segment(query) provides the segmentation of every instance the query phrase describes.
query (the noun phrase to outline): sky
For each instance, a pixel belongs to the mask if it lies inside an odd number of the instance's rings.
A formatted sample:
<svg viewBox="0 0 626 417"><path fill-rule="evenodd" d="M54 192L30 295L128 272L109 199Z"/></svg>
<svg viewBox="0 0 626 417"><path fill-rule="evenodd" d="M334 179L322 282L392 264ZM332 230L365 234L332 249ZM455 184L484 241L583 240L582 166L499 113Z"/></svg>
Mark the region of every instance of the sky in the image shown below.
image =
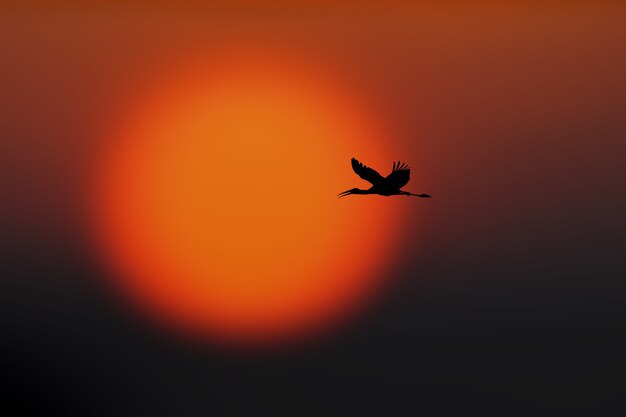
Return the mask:
<svg viewBox="0 0 626 417"><path fill-rule="evenodd" d="M624 304L625 171L626 101L626 9L616 3L529 5L365 6L343 1L333 6L259 5L211 6L135 3L128 5L8 6L0 15L0 220L2 261L0 299L2 381L8 400L34 416L52 410L68 415L193 414L329 415L366 410L382 413L478 410L509 414L574 407L595 409L616 399L624 387L602 374L619 372L612 359L623 352ZM208 344L191 343L143 320L118 298L92 244L84 212L93 164L108 142L111 128L154 76L193 55L233 40L242 44L283 43L346 75L386 120L394 139L385 145L388 152L413 166L410 191L432 193L432 201L402 201L402 224L396 226L397 252L381 274L385 285L360 312L327 336L297 349L256 352L223 351ZM329 195L358 184L345 157L345 179Z"/></svg>

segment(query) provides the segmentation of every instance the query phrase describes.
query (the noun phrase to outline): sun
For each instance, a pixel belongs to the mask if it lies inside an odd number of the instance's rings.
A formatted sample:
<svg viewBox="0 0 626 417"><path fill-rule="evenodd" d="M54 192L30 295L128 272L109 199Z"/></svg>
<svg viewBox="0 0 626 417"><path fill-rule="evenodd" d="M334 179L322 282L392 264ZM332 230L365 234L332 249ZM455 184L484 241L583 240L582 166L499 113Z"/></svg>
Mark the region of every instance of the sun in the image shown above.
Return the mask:
<svg viewBox="0 0 626 417"><path fill-rule="evenodd" d="M349 158L358 155L377 165L393 160L388 151L392 136L357 90L348 88L334 73L298 59L272 52L255 53L230 51L174 70L135 103L107 141L107 148L96 165L91 215L100 252L114 272L116 287L141 314L163 325L218 342L246 344L272 343L317 333L355 312L380 283L384 268L390 261L401 213L387 198L340 200L335 195L360 180L350 171Z"/></svg>

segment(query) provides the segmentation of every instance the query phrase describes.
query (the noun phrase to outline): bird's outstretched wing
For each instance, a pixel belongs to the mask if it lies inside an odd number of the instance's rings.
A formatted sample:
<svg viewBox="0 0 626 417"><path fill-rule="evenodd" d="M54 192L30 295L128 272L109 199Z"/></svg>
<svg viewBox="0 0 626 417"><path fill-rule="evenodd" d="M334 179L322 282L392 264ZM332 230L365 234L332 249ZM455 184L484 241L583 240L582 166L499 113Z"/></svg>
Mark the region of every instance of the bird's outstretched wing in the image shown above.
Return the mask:
<svg viewBox="0 0 626 417"><path fill-rule="evenodd" d="M352 163L352 167L355 173L361 178L375 185L380 183L384 181L384 178L378 172L371 168L364 165L354 158L352 158L351 163Z"/></svg>
<svg viewBox="0 0 626 417"><path fill-rule="evenodd" d="M385 183L391 188L400 189L408 183L410 179L410 168L405 164L398 161L394 163L392 172L385 178Z"/></svg>

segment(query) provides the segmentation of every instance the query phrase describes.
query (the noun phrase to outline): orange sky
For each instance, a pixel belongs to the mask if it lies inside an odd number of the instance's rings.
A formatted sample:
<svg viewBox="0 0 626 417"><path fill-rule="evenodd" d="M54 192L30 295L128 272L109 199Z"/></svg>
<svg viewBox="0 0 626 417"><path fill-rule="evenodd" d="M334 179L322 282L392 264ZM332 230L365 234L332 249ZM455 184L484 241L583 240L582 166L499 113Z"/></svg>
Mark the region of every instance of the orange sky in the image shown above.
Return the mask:
<svg viewBox="0 0 626 417"><path fill-rule="evenodd" d="M588 232L608 235L622 214L626 201L617 190L623 188L624 125L626 56L626 12L622 6L514 6L482 7L459 6L373 9L346 3L329 9L290 6L281 10L259 6L257 11L218 7L124 6L7 9L0 17L0 52L6 58L0 68L0 123L3 190L8 190L1 222L18 239L56 243L83 239L82 207L87 174L109 138L111 127L124 116L129 104L162 73L224 42L283 43L298 49L324 67L334 67L375 106L379 115L389 123L394 139L392 153L412 166L413 178L407 189L435 194L434 204L417 207L419 221L408 221L399 233L406 250L400 260L453 253L462 259L517 254L523 259L523 250L552 242L564 244ZM348 170L345 179L332 193L358 184ZM357 146L347 158L368 153Z"/></svg>
<svg viewBox="0 0 626 417"><path fill-rule="evenodd" d="M626 173L626 1L457 1L439 5L370 6L368 0L314 2L237 0L220 2L126 1L21 1L0 4L0 352L0 382L9 407L41 415L331 415L463 415L469 409L487 415L534 415L557 410L588 411L587 415L613 415L623 404L625 303ZM185 132L185 119L201 125L212 118L191 111L188 119L163 116L153 125L142 125L136 114L165 90L195 79L179 75L209 57L225 41L242 45L272 45L298 52L296 63L335 77L346 81L339 90L377 115L386 139L362 144L359 128L323 133L324 139L351 136L343 147L312 146L316 159L332 153L326 174L304 208L294 205L297 215L343 210L336 216L324 216L324 226L349 218L351 236L317 246L342 262L342 250L370 219L378 224L358 246L365 254L367 269L378 284L373 299L333 333L300 350L232 351L178 336L133 311L119 293L94 238L88 209L96 169L116 143L133 143L132 126L143 132L140 149L152 135ZM338 191L367 185L349 170L352 155L385 172L397 158L411 165L412 177L407 190L432 194L431 200L358 196L336 199ZM152 182L151 196L163 206L136 226L139 231L160 213L176 187L165 187L165 194ZM171 172L202 167L201 153L189 152L185 159L167 161ZM176 237L208 238L190 222L161 246L187 241ZM321 130L309 128L310 118L288 127L310 139ZM285 195L266 201L266 213L291 203ZM199 244L190 264L208 269ZM266 177L274 171L246 155ZM302 247L283 239L283 248L297 253ZM159 159L140 165L136 172L149 172ZM312 179L313 168L288 180ZM179 267L166 252L160 259L168 266ZM240 247L221 229L230 244L215 251ZM232 217L226 203L213 212ZM321 232L307 224L300 231L314 235ZM261 241L269 228L259 227L254 232ZM245 217L247 208L241 203L234 212ZM341 112L333 112L336 122L349 119ZM192 207L202 214L211 201ZM293 223L282 223L282 232L294 230ZM225 147L235 161L236 146ZM314 106L323 114L333 106ZM263 109L256 100L249 111ZM303 276L314 277L316 265ZM230 271L247 268L242 262Z"/></svg>

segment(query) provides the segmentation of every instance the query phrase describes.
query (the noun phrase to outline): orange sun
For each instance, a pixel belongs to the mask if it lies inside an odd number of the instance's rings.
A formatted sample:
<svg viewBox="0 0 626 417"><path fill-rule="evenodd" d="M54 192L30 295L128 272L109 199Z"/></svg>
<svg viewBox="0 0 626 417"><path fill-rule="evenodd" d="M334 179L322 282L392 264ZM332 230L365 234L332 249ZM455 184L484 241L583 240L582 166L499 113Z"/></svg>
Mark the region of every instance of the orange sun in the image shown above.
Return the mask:
<svg viewBox="0 0 626 417"><path fill-rule="evenodd" d="M354 90L349 90L338 78L308 63L271 52L230 51L172 74L145 96L121 124L97 168L94 211L96 236L107 261L113 266L119 287L132 303L160 323L217 341L243 343L274 342L316 332L349 313L369 295L390 256L397 229L399 211L391 200L381 197L336 199L337 192L358 185L360 180L351 172L350 159L354 155L381 169L393 159L384 146L393 140Z"/></svg>

